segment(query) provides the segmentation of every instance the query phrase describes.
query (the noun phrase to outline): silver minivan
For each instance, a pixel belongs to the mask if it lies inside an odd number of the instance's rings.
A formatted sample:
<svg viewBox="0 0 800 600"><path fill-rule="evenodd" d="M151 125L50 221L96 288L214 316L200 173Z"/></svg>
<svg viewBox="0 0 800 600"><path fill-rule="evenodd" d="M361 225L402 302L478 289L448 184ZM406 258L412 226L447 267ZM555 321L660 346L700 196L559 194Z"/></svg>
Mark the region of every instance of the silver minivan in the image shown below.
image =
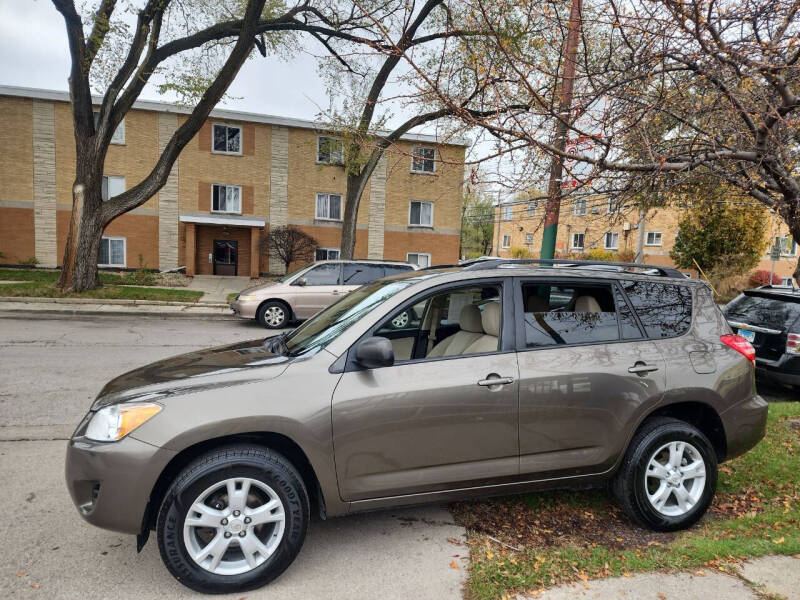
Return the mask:
<svg viewBox="0 0 800 600"><path fill-rule="evenodd" d="M230 305L235 314L241 318L256 319L266 328L279 329L287 326L290 321L307 319L359 287L385 277L417 269L417 265L402 262L363 260L327 260L317 262L294 271L274 281L243 290Z"/></svg>

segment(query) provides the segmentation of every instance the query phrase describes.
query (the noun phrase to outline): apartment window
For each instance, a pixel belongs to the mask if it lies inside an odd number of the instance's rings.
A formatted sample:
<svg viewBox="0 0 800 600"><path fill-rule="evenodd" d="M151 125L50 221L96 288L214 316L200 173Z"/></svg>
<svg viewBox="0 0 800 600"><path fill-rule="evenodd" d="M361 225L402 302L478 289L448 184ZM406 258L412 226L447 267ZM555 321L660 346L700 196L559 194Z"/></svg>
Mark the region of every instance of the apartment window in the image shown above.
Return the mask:
<svg viewBox="0 0 800 600"><path fill-rule="evenodd" d="M613 211L613 202L611 198L610 197L607 201L607 214L611 214Z"/></svg>
<svg viewBox="0 0 800 600"><path fill-rule="evenodd" d="M527 209L528 215L534 215L534 214L538 207L538 201L536 200L532 200L528 202Z"/></svg>
<svg viewBox="0 0 800 600"><path fill-rule="evenodd" d="M101 241L98 260L98 266L103 267L126 267L126 239L119 237L103 237Z"/></svg>
<svg viewBox="0 0 800 600"><path fill-rule="evenodd" d="M334 260L339 259L340 255L340 250L335 248L317 248L315 252L315 260Z"/></svg>
<svg viewBox="0 0 800 600"><path fill-rule="evenodd" d="M525 236L525 244L528 245L532 244L533 242L533 234L531 233L526 233Z"/></svg>
<svg viewBox="0 0 800 600"><path fill-rule="evenodd" d="M344 148L342 139L328 136L318 136L317 140L318 144L317 151L317 162L319 163L339 165L343 164Z"/></svg>
<svg viewBox="0 0 800 600"><path fill-rule="evenodd" d="M125 191L126 187L125 176L109 176L105 175L102 177L101 192L102 201L107 201L112 198L119 195Z"/></svg>
<svg viewBox="0 0 800 600"><path fill-rule="evenodd" d="M412 164L411 171L415 173L435 173L435 148L423 146L414 146L412 149Z"/></svg>
<svg viewBox="0 0 800 600"><path fill-rule="evenodd" d="M605 249L618 249L618 244L619 234L616 232L607 232L605 235L605 240L604 245Z"/></svg>
<svg viewBox="0 0 800 600"><path fill-rule="evenodd" d="M318 193L316 196L316 209L315 218L322 220L342 221L342 196L338 194Z"/></svg>
<svg viewBox="0 0 800 600"><path fill-rule="evenodd" d="M585 241L585 233L573 233L572 236L572 246L571 246L573 250L583 250Z"/></svg>
<svg viewBox="0 0 800 600"><path fill-rule="evenodd" d="M125 121L124 117L117 127L112 136L110 143L114 144L125 145ZM93 111L94 124L96 128L99 121L99 111Z"/></svg>
<svg viewBox="0 0 800 600"><path fill-rule="evenodd" d="M507 205L503 207L503 220L506 221L511 221L513 217L513 208L511 205Z"/></svg>
<svg viewBox="0 0 800 600"><path fill-rule="evenodd" d="M586 215L586 198L576 198L574 201L573 214L576 215Z"/></svg>
<svg viewBox="0 0 800 600"><path fill-rule="evenodd" d="M430 262L431 256L429 253L407 253L407 262L418 265L421 268L426 268L430 266Z"/></svg>
<svg viewBox="0 0 800 600"><path fill-rule="evenodd" d="M509 234L503 234L502 239L502 248L506 249L510 247L511 243L511 235Z"/></svg>
<svg viewBox="0 0 800 600"><path fill-rule="evenodd" d="M409 225L414 226L433 227L433 203L412 201L410 204L409 217Z"/></svg>
<svg viewBox="0 0 800 600"><path fill-rule="evenodd" d="M241 187L232 185L212 184L212 212L229 213L241 214Z"/></svg>
<svg viewBox="0 0 800 600"><path fill-rule="evenodd" d="M221 124L214 124L212 128L212 145L213 151L217 153L236 154L241 154L241 144L242 130L240 126Z"/></svg>
<svg viewBox="0 0 800 600"><path fill-rule="evenodd" d="M662 232L657 232L651 231L646 233L646 239L645 244L648 246L662 246Z"/></svg>
<svg viewBox="0 0 800 600"><path fill-rule="evenodd" d="M797 256L797 244L791 236L775 236L775 246L779 247L781 255L788 256Z"/></svg>

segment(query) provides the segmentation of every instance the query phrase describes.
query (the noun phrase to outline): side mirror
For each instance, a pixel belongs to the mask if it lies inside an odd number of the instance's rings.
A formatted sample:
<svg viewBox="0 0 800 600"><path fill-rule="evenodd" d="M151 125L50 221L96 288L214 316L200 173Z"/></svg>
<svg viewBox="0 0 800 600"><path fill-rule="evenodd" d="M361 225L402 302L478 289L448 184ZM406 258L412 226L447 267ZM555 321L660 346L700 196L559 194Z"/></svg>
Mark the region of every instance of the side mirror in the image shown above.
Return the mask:
<svg viewBox="0 0 800 600"><path fill-rule="evenodd" d="M356 349L356 361L362 366L369 369L391 366L394 364L395 359L392 345L389 339L382 337L371 337L360 343Z"/></svg>
<svg viewBox="0 0 800 600"><path fill-rule="evenodd" d="M292 285L301 286L306 286L307 284L307 279L304 277L300 277L293 282Z"/></svg>

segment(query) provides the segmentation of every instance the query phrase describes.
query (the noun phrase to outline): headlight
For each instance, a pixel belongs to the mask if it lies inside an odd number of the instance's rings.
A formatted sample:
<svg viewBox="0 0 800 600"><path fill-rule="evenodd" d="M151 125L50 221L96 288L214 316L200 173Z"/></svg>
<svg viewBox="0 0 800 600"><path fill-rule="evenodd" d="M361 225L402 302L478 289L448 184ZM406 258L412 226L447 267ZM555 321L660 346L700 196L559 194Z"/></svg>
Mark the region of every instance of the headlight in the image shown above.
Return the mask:
<svg viewBox="0 0 800 600"><path fill-rule="evenodd" d="M240 295L236 298L240 301L255 301L257 300L257 296L253 295Z"/></svg>
<svg viewBox="0 0 800 600"><path fill-rule="evenodd" d="M93 416L86 430L85 436L90 439L103 442L117 441L133 431L162 410L161 405L150 403L133 403L112 405L99 410Z"/></svg>

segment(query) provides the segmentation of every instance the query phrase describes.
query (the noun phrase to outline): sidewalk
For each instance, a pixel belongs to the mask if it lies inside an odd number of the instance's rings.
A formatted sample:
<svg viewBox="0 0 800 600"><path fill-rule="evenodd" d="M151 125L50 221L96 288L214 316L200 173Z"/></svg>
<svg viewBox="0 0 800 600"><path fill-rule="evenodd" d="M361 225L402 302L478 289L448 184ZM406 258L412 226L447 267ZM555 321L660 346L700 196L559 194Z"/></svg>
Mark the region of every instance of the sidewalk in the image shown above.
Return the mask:
<svg viewBox="0 0 800 600"><path fill-rule="evenodd" d="M539 600L608 599L626 598L662 600L666 599L697 600L721 599L730 600L758 600L765 597L790 600L800 600L800 558L789 556L766 556L742 563L737 576L704 569L672 574L662 573L649 573L584 582L554 587L530 596L517 596L515 600L527 600L532 597Z"/></svg>
<svg viewBox="0 0 800 600"><path fill-rule="evenodd" d="M250 277L202 275L194 275L189 285L186 289L196 291L202 291L204 294L199 302L204 303L222 303L226 302L228 295L232 293L237 293L250 286Z"/></svg>
<svg viewBox="0 0 800 600"><path fill-rule="evenodd" d="M233 320L237 319L227 304L223 302L209 302L187 303L165 301L109 299L102 300L71 298L46 298L0 297L0 316L27 314L77 316L75 315L116 315L170 318L188 318Z"/></svg>

